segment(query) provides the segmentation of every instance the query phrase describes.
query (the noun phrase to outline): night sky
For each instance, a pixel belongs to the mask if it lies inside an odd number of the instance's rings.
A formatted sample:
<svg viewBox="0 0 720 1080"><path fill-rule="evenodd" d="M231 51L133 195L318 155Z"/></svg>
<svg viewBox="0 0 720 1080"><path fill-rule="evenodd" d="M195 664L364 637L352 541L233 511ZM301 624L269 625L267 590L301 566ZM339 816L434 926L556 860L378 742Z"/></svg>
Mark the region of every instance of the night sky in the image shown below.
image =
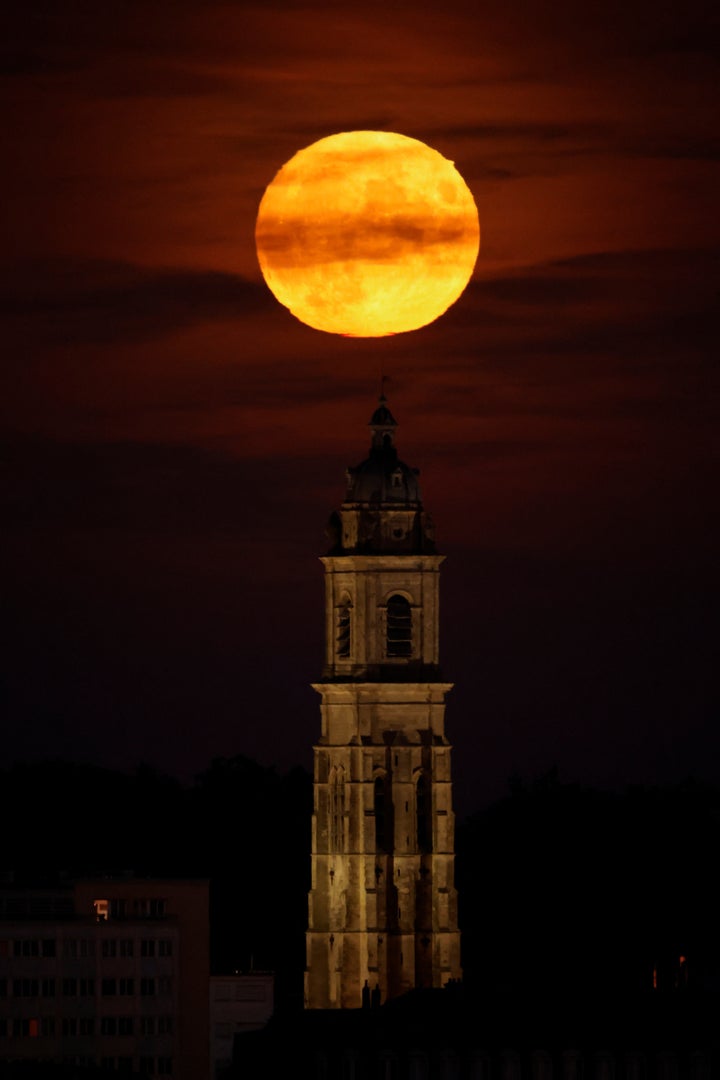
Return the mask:
<svg viewBox="0 0 720 1080"><path fill-rule="evenodd" d="M214 0L9 0L3 22L2 229L3 390L2 395L6 642L3 651L1 764L55 757L129 770L144 762L188 780L219 756L246 754L281 770L310 765L320 702L311 687L322 666L324 525L344 495L344 472L367 455L370 419L384 373L402 459L419 469L423 495L443 551L441 660L454 688L447 704L460 815L505 794L509 776L535 777L556 765L563 779L609 788L720 777L717 632L718 364L718 26L715 3L414 1L225 4ZM266 184L296 151L329 134L355 129L391 130L422 140L454 162L473 193L481 221L481 251L470 286L446 315L422 330L380 339L350 339L305 327L274 299L262 279L255 252L254 219Z"/></svg>

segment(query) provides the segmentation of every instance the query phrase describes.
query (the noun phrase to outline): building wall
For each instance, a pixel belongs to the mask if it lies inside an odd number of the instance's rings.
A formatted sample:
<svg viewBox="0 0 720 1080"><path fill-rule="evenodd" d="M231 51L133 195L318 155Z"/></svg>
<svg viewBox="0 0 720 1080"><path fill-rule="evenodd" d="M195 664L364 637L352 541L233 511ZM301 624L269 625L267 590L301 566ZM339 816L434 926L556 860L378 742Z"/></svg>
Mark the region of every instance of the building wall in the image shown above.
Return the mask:
<svg viewBox="0 0 720 1080"><path fill-rule="evenodd" d="M269 972L250 972L240 974L211 976L209 1004L211 1055L211 1077L217 1077L232 1064L235 1038L245 1033L263 1028L273 1014L274 1002L274 975Z"/></svg>

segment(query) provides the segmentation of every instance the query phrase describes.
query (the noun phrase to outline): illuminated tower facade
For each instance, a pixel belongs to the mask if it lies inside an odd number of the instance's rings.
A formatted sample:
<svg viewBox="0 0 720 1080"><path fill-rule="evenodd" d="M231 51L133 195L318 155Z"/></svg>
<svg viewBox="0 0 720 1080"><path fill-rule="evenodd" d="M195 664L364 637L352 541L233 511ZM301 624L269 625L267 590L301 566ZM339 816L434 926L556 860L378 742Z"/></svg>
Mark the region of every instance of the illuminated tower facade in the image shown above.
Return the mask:
<svg viewBox="0 0 720 1080"><path fill-rule="evenodd" d="M382 395L370 422L371 444L368 459L347 471L346 500L329 521L330 551L323 557L326 597L326 655L322 681L313 685L321 697L321 735L314 749L314 802L305 995L306 1008L356 1008L369 1001L381 1002L417 987L439 987L461 975L456 891L454 885L454 823L451 780L451 749L444 731L445 697L453 684L442 681L439 663L439 570L444 557L436 552L432 524L421 503L417 471L399 460L395 444L396 423Z"/></svg>

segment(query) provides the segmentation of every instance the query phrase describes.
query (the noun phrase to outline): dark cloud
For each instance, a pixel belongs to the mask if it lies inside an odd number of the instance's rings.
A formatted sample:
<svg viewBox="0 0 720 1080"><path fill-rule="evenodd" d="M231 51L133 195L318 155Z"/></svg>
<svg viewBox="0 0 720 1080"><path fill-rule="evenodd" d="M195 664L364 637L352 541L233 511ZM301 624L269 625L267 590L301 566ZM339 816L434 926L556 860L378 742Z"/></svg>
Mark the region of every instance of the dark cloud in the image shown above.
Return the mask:
<svg viewBox="0 0 720 1080"><path fill-rule="evenodd" d="M43 530L143 532L149 534L195 535L205 533L233 535L240 548L252 521L252 534L285 543L282 525L287 516L297 520L309 486L323 480L320 460L290 457L281 464L264 456L240 458L195 447L131 442L72 443L40 438L19 437L2 445L6 524L11 529L37 528Z"/></svg>
<svg viewBox="0 0 720 1080"><path fill-rule="evenodd" d="M232 274L215 271L164 268L152 269L125 263L96 260L54 260L49 263L16 264L5 278L0 312L25 344L57 345L132 342L151 340L203 322L218 320L236 321L269 305L270 297L265 287Z"/></svg>

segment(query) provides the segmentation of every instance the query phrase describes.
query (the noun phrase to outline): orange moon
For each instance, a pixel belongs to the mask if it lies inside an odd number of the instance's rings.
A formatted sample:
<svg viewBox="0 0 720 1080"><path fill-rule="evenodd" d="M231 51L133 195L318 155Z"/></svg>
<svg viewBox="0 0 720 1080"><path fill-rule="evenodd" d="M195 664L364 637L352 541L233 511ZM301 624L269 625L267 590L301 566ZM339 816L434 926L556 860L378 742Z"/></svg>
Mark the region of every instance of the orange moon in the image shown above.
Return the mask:
<svg viewBox="0 0 720 1080"><path fill-rule="evenodd" d="M421 141L393 132L356 131L330 135L297 152L279 171L265 191L258 210L255 235L258 260L265 281L277 300L302 322L318 330L342 335L374 337L414 330L432 323L461 296L473 272L481 243L478 212L470 190L452 162Z"/></svg>

